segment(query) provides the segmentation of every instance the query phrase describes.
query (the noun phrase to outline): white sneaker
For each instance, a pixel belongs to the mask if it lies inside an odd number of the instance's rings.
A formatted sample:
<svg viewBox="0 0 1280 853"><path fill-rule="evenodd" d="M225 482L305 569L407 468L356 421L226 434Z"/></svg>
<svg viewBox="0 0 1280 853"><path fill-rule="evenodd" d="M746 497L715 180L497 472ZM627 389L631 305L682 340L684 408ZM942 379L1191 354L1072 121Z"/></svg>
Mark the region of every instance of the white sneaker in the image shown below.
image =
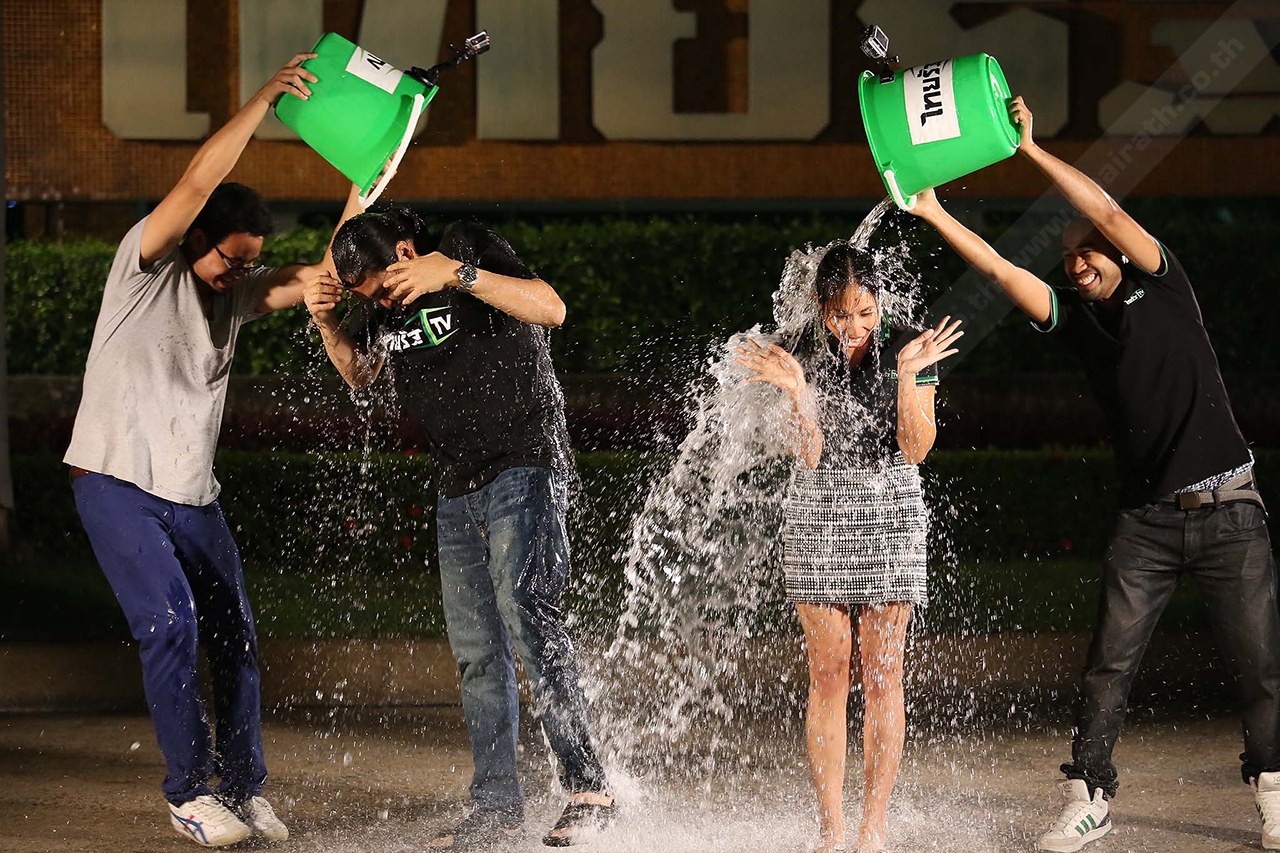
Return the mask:
<svg viewBox="0 0 1280 853"><path fill-rule="evenodd" d="M171 823L175 831L203 847L218 847L232 845L242 842L251 835L251 829L213 795L201 795L179 806L169 805Z"/></svg>
<svg viewBox="0 0 1280 853"><path fill-rule="evenodd" d="M264 797L258 796L251 799L236 809L237 816L252 829L253 833L271 842L283 842L288 840L289 832L285 824L277 817L271 804Z"/></svg>
<svg viewBox="0 0 1280 853"><path fill-rule="evenodd" d="M1264 850L1280 850L1280 773L1261 773L1252 783L1255 793L1255 805L1263 824L1262 844Z"/></svg>
<svg viewBox="0 0 1280 853"><path fill-rule="evenodd" d="M1108 805L1101 789L1096 789L1091 800L1084 780L1066 780L1059 785L1065 801L1064 806L1053 826L1039 840L1036 850L1057 853L1072 853L1107 834L1112 828Z"/></svg>

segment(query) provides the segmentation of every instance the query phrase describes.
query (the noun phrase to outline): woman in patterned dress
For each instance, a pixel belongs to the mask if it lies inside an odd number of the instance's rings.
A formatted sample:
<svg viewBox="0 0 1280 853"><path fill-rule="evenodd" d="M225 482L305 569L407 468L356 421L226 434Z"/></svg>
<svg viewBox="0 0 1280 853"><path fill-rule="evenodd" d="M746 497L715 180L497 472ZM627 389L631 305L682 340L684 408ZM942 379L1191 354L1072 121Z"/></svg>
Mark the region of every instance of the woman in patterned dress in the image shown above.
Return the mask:
<svg viewBox="0 0 1280 853"><path fill-rule="evenodd" d="M857 672L866 704L864 725L865 793L857 850L864 853L884 849L888 800L898 772L906 733L902 675L906 631L914 605L926 604L926 542L928 523L917 467L934 444L936 363L958 350L948 348L963 334L949 318L896 348L881 311L882 288L868 253L837 243L820 262L815 285L820 320L787 347L750 343L738 350L738 362L754 374L746 381L771 383L783 391L789 403L795 471L784 504L784 563L788 600L795 602L805 637L811 677L806 718L807 746L818 800L822 851L844 851L845 831L842 803L847 738L846 705Z"/></svg>

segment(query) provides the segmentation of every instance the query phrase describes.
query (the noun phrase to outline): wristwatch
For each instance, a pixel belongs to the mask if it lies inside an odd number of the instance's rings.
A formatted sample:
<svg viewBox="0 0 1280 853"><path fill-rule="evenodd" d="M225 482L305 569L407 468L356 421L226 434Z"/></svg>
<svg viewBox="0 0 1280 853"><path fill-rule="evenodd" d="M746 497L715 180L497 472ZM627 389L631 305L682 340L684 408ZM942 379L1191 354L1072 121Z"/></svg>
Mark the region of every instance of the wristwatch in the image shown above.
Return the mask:
<svg viewBox="0 0 1280 853"><path fill-rule="evenodd" d="M458 281L458 285L463 291L468 292L472 291L478 279L478 269L473 265L465 263L457 269L456 276Z"/></svg>

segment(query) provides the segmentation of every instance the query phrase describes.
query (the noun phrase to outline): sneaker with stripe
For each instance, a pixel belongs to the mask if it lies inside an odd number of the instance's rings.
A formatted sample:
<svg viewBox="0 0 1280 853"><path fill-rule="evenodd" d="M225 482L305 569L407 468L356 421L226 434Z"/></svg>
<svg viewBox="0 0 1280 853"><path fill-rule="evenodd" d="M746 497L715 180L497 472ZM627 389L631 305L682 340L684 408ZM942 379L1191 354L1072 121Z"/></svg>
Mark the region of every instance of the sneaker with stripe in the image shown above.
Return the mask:
<svg viewBox="0 0 1280 853"><path fill-rule="evenodd" d="M235 813L245 824L249 826L255 835L270 842L277 843L287 841L289 837L287 826L279 819L269 801L260 796L255 796L235 809Z"/></svg>
<svg viewBox="0 0 1280 853"><path fill-rule="evenodd" d="M177 833L203 847L221 847L240 843L251 835L252 830L218 799L210 795L201 795L180 805L168 804L172 827Z"/></svg>
<svg viewBox="0 0 1280 853"><path fill-rule="evenodd" d="M1263 773L1251 781L1255 794L1255 806L1263 824L1262 845L1264 850L1280 850L1280 773Z"/></svg>
<svg viewBox="0 0 1280 853"><path fill-rule="evenodd" d="M1065 801L1061 812L1052 827L1039 838L1037 850L1052 853L1073 853L1110 832L1112 828L1108 804L1101 789L1095 789L1091 798L1085 781L1076 779L1060 782L1060 790Z"/></svg>

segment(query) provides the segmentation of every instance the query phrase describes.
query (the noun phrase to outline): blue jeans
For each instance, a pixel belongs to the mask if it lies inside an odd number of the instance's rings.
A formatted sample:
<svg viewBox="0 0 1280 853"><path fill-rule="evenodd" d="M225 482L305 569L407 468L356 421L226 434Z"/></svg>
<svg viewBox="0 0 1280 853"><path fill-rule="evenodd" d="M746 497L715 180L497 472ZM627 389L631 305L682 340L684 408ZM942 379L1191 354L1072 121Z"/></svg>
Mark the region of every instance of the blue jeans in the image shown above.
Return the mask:
<svg viewBox="0 0 1280 853"><path fill-rule="evenodd" d="M550 469L528 467L507 470L481 489L457 498L441 497L438 510L438 537L444 608L450 644L459 667L464 711L476 766L470 792L476 810L497 813L512 825L523 819L524 796L516 770L519 707L513 653L514 645L534 689L534 712L562 766L561 783L571 793L605 791L606 777L590 738L576 652L564 626L561 602L570 562L565 519L567 500L565 474Z"/></svg>
<svg viewBox="0 0 1280 853"><path fill-rule="evenodd" d="M126 616L133 637L139 644L145 694L159 746L166 760L167 774L162 787L166 799L175 805L211 792L208 780L215 773L221 778L218 795L235 805L261 793L266 776L261 739L260 692L256 632L245 590L239 553L217 502L201 507L178 504L154 496L131 484L103 474L87 473L72 481L77 509L96 556ZM217 750L213 749L198 677L198 650L204 648L212 671Z"/></svg>

